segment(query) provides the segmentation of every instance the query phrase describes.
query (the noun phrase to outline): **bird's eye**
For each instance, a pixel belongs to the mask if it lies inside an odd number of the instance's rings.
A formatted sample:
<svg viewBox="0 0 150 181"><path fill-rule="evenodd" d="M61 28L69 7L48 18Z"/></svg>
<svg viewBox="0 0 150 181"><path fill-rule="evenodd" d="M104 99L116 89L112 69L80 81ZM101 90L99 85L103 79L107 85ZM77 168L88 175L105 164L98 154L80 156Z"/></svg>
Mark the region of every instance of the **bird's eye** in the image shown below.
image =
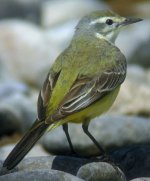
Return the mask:
<svg viewBox="0 0 150 181"><path fill-rule="evenodd" d="M113 24L113 20L111 19L107 19L106 22L107 25L112 25Z"/></svg>

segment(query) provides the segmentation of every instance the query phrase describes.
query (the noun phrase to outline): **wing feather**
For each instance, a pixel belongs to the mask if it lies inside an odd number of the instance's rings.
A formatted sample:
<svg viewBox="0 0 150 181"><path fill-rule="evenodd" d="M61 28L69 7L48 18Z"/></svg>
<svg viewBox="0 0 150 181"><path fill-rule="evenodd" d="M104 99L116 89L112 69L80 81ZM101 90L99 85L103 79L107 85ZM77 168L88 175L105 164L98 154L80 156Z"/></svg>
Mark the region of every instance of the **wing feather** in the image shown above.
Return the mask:
<svg viewBox="0 0 150 181"><path fill-rule="evenodd" d="M48 74L45 80L42 88L39 94L38 99L37 107L38 117L39 120L45 120L46 116L46 112L48 103L50 99L52 91L56 83L59 76L60 72L56 72L58 73L52 71L49 73Z"/></svg>

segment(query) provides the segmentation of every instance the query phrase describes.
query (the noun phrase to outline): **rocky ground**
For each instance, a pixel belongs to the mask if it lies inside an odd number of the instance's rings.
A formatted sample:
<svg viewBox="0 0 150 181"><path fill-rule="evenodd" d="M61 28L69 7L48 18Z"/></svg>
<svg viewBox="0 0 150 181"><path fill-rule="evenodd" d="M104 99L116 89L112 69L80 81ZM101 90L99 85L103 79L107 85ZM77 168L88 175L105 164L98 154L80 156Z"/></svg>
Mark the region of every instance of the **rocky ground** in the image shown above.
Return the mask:
<svg viewBox="0 0 150 181"><path fill-rule="evenodd" d="M39 0L35 1L7 0L9 1L3 1L0 7L0 108L0 181L22 181L26 180L49 181L82 181L146 181L150 181L150 95L150 31L150 20L148 18L139 24L134 25L121 33L116 43L127 58L128 62L128 70L127 77L122 87L115 103L108 113L91 121L89 129L92 134L110 155L111 159L101 157L99 151L87 136L83 133L81 125L69 124L69 132L77 155L71 155L68 143L61 127L58 128L44 135L42 138L21 163L14 169L9 171L2 167L3 162L16 143L29 128L36 118L36 104L39 90L46 75L50 67L58 55L66 48L70 41L73 34L75 25L81 16L93 10L109 8L109 4L100 1L86 0L63 0L60 4L60 0L52 1L43 1ZM143 5L133 6L137 11L138 16L146 15L143 7L148 6Z"/></svg>

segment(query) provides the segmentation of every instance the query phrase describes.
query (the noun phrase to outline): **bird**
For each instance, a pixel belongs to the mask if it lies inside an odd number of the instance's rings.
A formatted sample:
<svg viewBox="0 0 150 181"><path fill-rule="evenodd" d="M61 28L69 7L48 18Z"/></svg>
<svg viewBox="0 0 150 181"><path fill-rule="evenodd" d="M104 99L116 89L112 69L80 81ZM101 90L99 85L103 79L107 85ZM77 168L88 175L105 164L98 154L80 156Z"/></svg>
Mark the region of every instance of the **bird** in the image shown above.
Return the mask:
<svg viewBox="0 0 150 181"><path fill-rule="evenodd" d="M51 67L49 71L42 87L39 93L37 104L37 118L29 130L25 134L10 153L4 162L3 167L9 170L13 169L24 157L41 137L42 137L44 133L50 131L59 126L62 126L70 147L71 152L75 154L75 151L68 130L68 123L78 123L82 124L83 131L93 142L97 147L102 155L105 154L105 150L98 142L89 131L88 127L91 120L107 111L113 104L118 94L121 85L124 81L126 77L127 67L126 58L120 50L115 44L115 41L120 31L127 25L141 21L143 19L135 18L123 17L112 11L108 10L98 10L90 13L81 18L75 29L74 35L69 45L57 58Z"/></svg>

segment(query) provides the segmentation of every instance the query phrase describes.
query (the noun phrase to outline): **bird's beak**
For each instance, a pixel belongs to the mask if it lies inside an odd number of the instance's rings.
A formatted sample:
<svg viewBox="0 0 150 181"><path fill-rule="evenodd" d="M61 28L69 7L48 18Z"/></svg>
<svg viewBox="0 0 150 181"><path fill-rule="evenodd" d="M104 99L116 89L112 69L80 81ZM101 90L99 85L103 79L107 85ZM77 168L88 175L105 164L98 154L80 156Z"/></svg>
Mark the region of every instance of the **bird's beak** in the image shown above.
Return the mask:
<svg viewBox="0 0 150 181"><path fill-rule="evenodd" d="M135 23L142 21L144 19L138 18L126 18L122 23L121 21L120 25L124 26Z"/></svg>
<svg viewBox="0 0 150 181"><path fill-rule="evenodd" d="M144 19L138 18L125 18L125 20L117 24L119 25L116 26L124 26L135 23L142 21Z"/></svg>

